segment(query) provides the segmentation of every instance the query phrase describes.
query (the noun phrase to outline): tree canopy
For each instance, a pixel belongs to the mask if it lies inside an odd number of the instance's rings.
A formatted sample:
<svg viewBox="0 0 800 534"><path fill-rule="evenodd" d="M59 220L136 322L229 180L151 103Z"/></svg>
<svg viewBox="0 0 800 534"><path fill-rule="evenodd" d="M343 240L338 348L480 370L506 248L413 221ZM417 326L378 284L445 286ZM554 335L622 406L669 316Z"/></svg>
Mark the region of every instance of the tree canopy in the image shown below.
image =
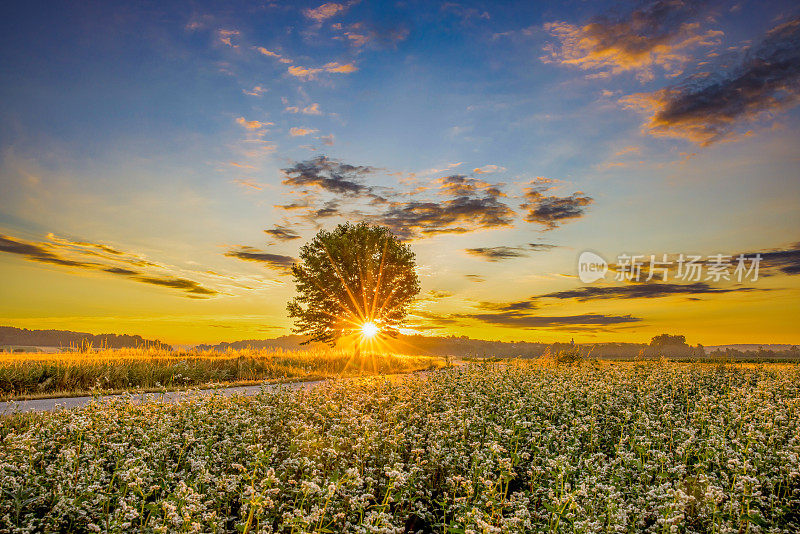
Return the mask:
<svg viewBox="0 0 800 534"><path fill-rule="evenodd" d="M288 313L294 320L294 332L309 336L306 342L320 341L333 345L339 338L365 329L365 325L381 334L392 336L396 335L410 305L420 289L418 277L415 270L415 255L408 245L401 243L387 228L363 223L355 224L348 223L337 226L333 231L320 230L313 240L301 247L300 261L292 266L292 272L298 295L287 304Z"/></svg>

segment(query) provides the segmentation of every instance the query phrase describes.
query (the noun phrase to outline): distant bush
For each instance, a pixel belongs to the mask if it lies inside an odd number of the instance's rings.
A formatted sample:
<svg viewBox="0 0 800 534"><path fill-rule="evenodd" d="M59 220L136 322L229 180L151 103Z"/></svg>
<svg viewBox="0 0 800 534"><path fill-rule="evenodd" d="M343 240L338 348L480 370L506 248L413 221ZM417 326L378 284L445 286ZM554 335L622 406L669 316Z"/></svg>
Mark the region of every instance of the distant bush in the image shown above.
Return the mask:
<svg viewBox="0 0 800 534"><path fill-rule="evenodd" d="M552 349L549 345L543 354L542 359L558 365L568 365L579 364L583 362L584 358L579 346L574 346L567 349Z"/></svg>

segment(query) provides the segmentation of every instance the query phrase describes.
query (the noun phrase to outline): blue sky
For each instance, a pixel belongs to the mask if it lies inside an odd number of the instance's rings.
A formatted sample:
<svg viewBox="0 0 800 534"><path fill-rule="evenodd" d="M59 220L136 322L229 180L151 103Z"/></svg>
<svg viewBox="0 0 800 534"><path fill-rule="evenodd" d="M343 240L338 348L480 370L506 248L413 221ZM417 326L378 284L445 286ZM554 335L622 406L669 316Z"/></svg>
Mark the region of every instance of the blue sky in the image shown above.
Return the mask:
<svg viewBox="0 0 800 534"><path fill-rule="evenodd" d="M642 339L669 328L701 341L795 341L797 280L785 266L755 289L698 297L688 291L656 298L560 302L535 311L537 316L572 317L601 314L613 318L599 329L579 321L521 328L477 317L477 311L574 287L576 255L589 248L611 260L619 254L782 252L796 259L798 236L798 71L790 65L798 59L798 9L790 2L682 3L362 2L342 3L85 3L59 6L31 3L12 5L0 25L0 119L0 233L7 240L0 255L0 273L8 281L0 315L7 324L140 333L185 342L277 335L289 331L284 307L293 290L284 266L316 229L359 218L396 226L417 251L425 291L449 294L422 303L415 325L421 331L517 339L617 338ZM109 246L129 260L147 258L135 273L109 272L95 263L66 264L30 251L29 245L74 259L91 257L92 244ZM316 179L292 183L284 171L309 161ZM343 193L321 184L320 176L358 185L359 193ZM277 226L294 231L298 239L278 239L264 232ZM451 193L454 175L472 188L464 198ZM711 314L721 319L705 331L694 319ZM175 279L187 280L214 293L194 293ZM242 261L241 250L258 251L263 261ZM501 260L485 251L499 247L514 249ZM348 176L342 165L364 168L360 174ZM422 202L444 206L433 218L429 209ZM742 310L764 316L753 323ZM612 317L637 317L635 325ZM534 250L530 243L556 246Z"/></svg>

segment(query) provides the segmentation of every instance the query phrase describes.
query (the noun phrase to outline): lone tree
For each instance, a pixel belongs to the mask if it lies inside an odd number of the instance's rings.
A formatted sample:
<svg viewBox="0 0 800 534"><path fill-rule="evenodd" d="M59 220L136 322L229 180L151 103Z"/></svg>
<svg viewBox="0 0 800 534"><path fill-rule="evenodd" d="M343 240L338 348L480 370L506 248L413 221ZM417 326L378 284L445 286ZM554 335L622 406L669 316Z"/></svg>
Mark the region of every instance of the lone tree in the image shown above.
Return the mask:
<svg viewBox="0 0 800 534"><path fill-rule="evenodd" d="M291 267L298 295L287 304L288 313L294 320L294 332L309 336L303 344L315 341L324 342L333 346L340 337L356 333L364 337L372 337L380 333L393 337L408 311L409 306L420 289L415 267L415 255L408 246L400 242L387 228L364 223L339 225L331 232L322 230L308 243L301 248L300 261Z"/></svg>

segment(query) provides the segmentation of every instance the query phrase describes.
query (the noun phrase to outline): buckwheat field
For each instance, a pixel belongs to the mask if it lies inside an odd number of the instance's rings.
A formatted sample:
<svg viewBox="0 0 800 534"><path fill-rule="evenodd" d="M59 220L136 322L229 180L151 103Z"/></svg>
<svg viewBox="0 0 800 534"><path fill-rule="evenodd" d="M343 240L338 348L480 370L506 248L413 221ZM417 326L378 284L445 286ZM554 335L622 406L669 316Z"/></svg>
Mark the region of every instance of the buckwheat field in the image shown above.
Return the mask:
<svg viewBox="0 0 800 534"><path fill-rule="evenodd" d="M656 363L600 363L563 367L518 363L474 364L390 380L382 378L335 380L308 391L266 391L255 397L207 397L172 405L119 403L33 416L16 415L3 420L0 444L0 532L12 532L398 532L477 533L516 532L800 532L800 369L790 365L740 366Z"/></svg>

